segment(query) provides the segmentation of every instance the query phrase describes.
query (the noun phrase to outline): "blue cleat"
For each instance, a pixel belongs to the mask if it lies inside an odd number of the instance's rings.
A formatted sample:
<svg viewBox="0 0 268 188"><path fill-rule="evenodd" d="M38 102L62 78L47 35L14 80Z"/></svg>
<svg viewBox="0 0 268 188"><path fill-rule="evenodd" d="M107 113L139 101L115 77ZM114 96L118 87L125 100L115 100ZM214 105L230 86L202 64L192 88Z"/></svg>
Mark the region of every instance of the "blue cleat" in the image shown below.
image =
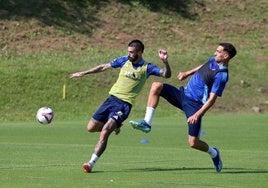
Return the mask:
<svg viewBox="0 0 268 188"><path fill-rule="evenodd" d="M217 148L213 148L217 151L217 153L216 157L212 158L215 168L216 171L219 172L221 171L222 167L222 161L220 157L220 153L218 149Z"/></svg>
<svg viewBox="0 0 268 188"><path fill-rule="evenodd" d="M131 126L135 129L141 130L142 131L146 133L150 132L151 130L151 126L143 120L139 122L134 121L130 121Z"/></svg>

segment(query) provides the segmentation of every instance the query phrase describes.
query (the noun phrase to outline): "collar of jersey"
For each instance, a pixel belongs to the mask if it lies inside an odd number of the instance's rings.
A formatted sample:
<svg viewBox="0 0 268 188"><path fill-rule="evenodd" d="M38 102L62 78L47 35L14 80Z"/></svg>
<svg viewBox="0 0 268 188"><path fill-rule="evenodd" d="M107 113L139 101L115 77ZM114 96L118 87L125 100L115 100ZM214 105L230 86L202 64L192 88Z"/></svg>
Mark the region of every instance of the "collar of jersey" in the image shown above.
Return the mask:
<svg viewBox="0 0 268 188"><path fill-rule="evenodd" d="M221 69L228 69L228 66L224 66L220 65L219 68L219 69L223 70Z"/></svg>
<svg viewBox="0 0 268 188"><path fill-rule="evenodd" d="M136 69L139 67L143 66L145 62L144 61L142 58L137 64L132 64L135 70Z"/></svg>

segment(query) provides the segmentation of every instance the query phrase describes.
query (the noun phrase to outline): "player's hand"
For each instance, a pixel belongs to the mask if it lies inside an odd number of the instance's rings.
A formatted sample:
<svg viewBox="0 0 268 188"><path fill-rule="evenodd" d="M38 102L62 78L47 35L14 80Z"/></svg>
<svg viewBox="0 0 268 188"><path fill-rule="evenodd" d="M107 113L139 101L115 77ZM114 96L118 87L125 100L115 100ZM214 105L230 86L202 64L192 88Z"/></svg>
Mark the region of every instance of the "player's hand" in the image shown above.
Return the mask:
<svg viewBox="0 0 268 188"><path fill-rule="evenodd" d="M180 81L181 81L187 78L188 76L186 72L180 72L177 77Z"/></svg>
<svg viewBox="0 0 268 188"><path fill-rule="evenodd" d="M114 131L115 135L118 135L120 133L121 129L120 128L116 128Z"/></svg>
<svg viewBox="0 0 268 188"><path fill-rule="evenodd" d="M117 135L120 133L121 129L121 127L124 125L122 124L121 123L120 127L115 128L114 132L116 136Z"/></svg>
<svg viewBox="0 0 268 188"><path fill-rule="evenodd" d="M82 72L78 72L70 74L70 78L81 77L85 74Z"/></svg>
<svg viewBox="0 0 268 188"><path fill-rule="evenodd" d="M198 121L199 117L196 113L194 114L187 119L187 123L192 124L196 124Z"/></svg>
<svg viewBox="0 0 268 188"><path fill-rule="evenodd" d="M163 62L167 62L168 60L168 54L166 50L162 49L158 50L158 53L160 58Z"/></svg>

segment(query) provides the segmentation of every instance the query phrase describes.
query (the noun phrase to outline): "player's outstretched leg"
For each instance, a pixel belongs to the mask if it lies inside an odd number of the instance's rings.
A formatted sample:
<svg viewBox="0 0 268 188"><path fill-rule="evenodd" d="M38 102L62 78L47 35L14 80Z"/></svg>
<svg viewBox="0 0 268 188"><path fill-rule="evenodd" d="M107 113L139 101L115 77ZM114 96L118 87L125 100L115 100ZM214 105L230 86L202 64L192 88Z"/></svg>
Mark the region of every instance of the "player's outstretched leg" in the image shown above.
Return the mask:
<svg viewBox="0 0 268 188"><path fill-rule="evenodd" d="M146 121L142 120L140 122L132 121L130 121L131 126L135 129L141 130L142 131L146 133L150 132L151 131L151 127Z"/></svg>

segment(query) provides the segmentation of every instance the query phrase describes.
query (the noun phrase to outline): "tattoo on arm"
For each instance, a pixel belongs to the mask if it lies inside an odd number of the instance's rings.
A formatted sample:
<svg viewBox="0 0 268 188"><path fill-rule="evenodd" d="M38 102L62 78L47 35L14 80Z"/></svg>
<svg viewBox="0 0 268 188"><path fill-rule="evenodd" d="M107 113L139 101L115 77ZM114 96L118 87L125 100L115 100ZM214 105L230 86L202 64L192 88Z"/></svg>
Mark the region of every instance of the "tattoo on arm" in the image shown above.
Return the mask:
<svg viewBox="0 0 268 188"><path fill-rule="evenodd" d="M107 70L109 67L110 69L110 64L103 64L99 65L84 72L85 75L88 74L101 72Z"/></svg>
<svg viewBox="0 0 268 188"><path fill-rule="evenodd" d="M162 77L166 78L170 78L171 76L171 70L168 62L164 62L164 66L165 65L162 69L161 67L160 73Z"/></svg>

